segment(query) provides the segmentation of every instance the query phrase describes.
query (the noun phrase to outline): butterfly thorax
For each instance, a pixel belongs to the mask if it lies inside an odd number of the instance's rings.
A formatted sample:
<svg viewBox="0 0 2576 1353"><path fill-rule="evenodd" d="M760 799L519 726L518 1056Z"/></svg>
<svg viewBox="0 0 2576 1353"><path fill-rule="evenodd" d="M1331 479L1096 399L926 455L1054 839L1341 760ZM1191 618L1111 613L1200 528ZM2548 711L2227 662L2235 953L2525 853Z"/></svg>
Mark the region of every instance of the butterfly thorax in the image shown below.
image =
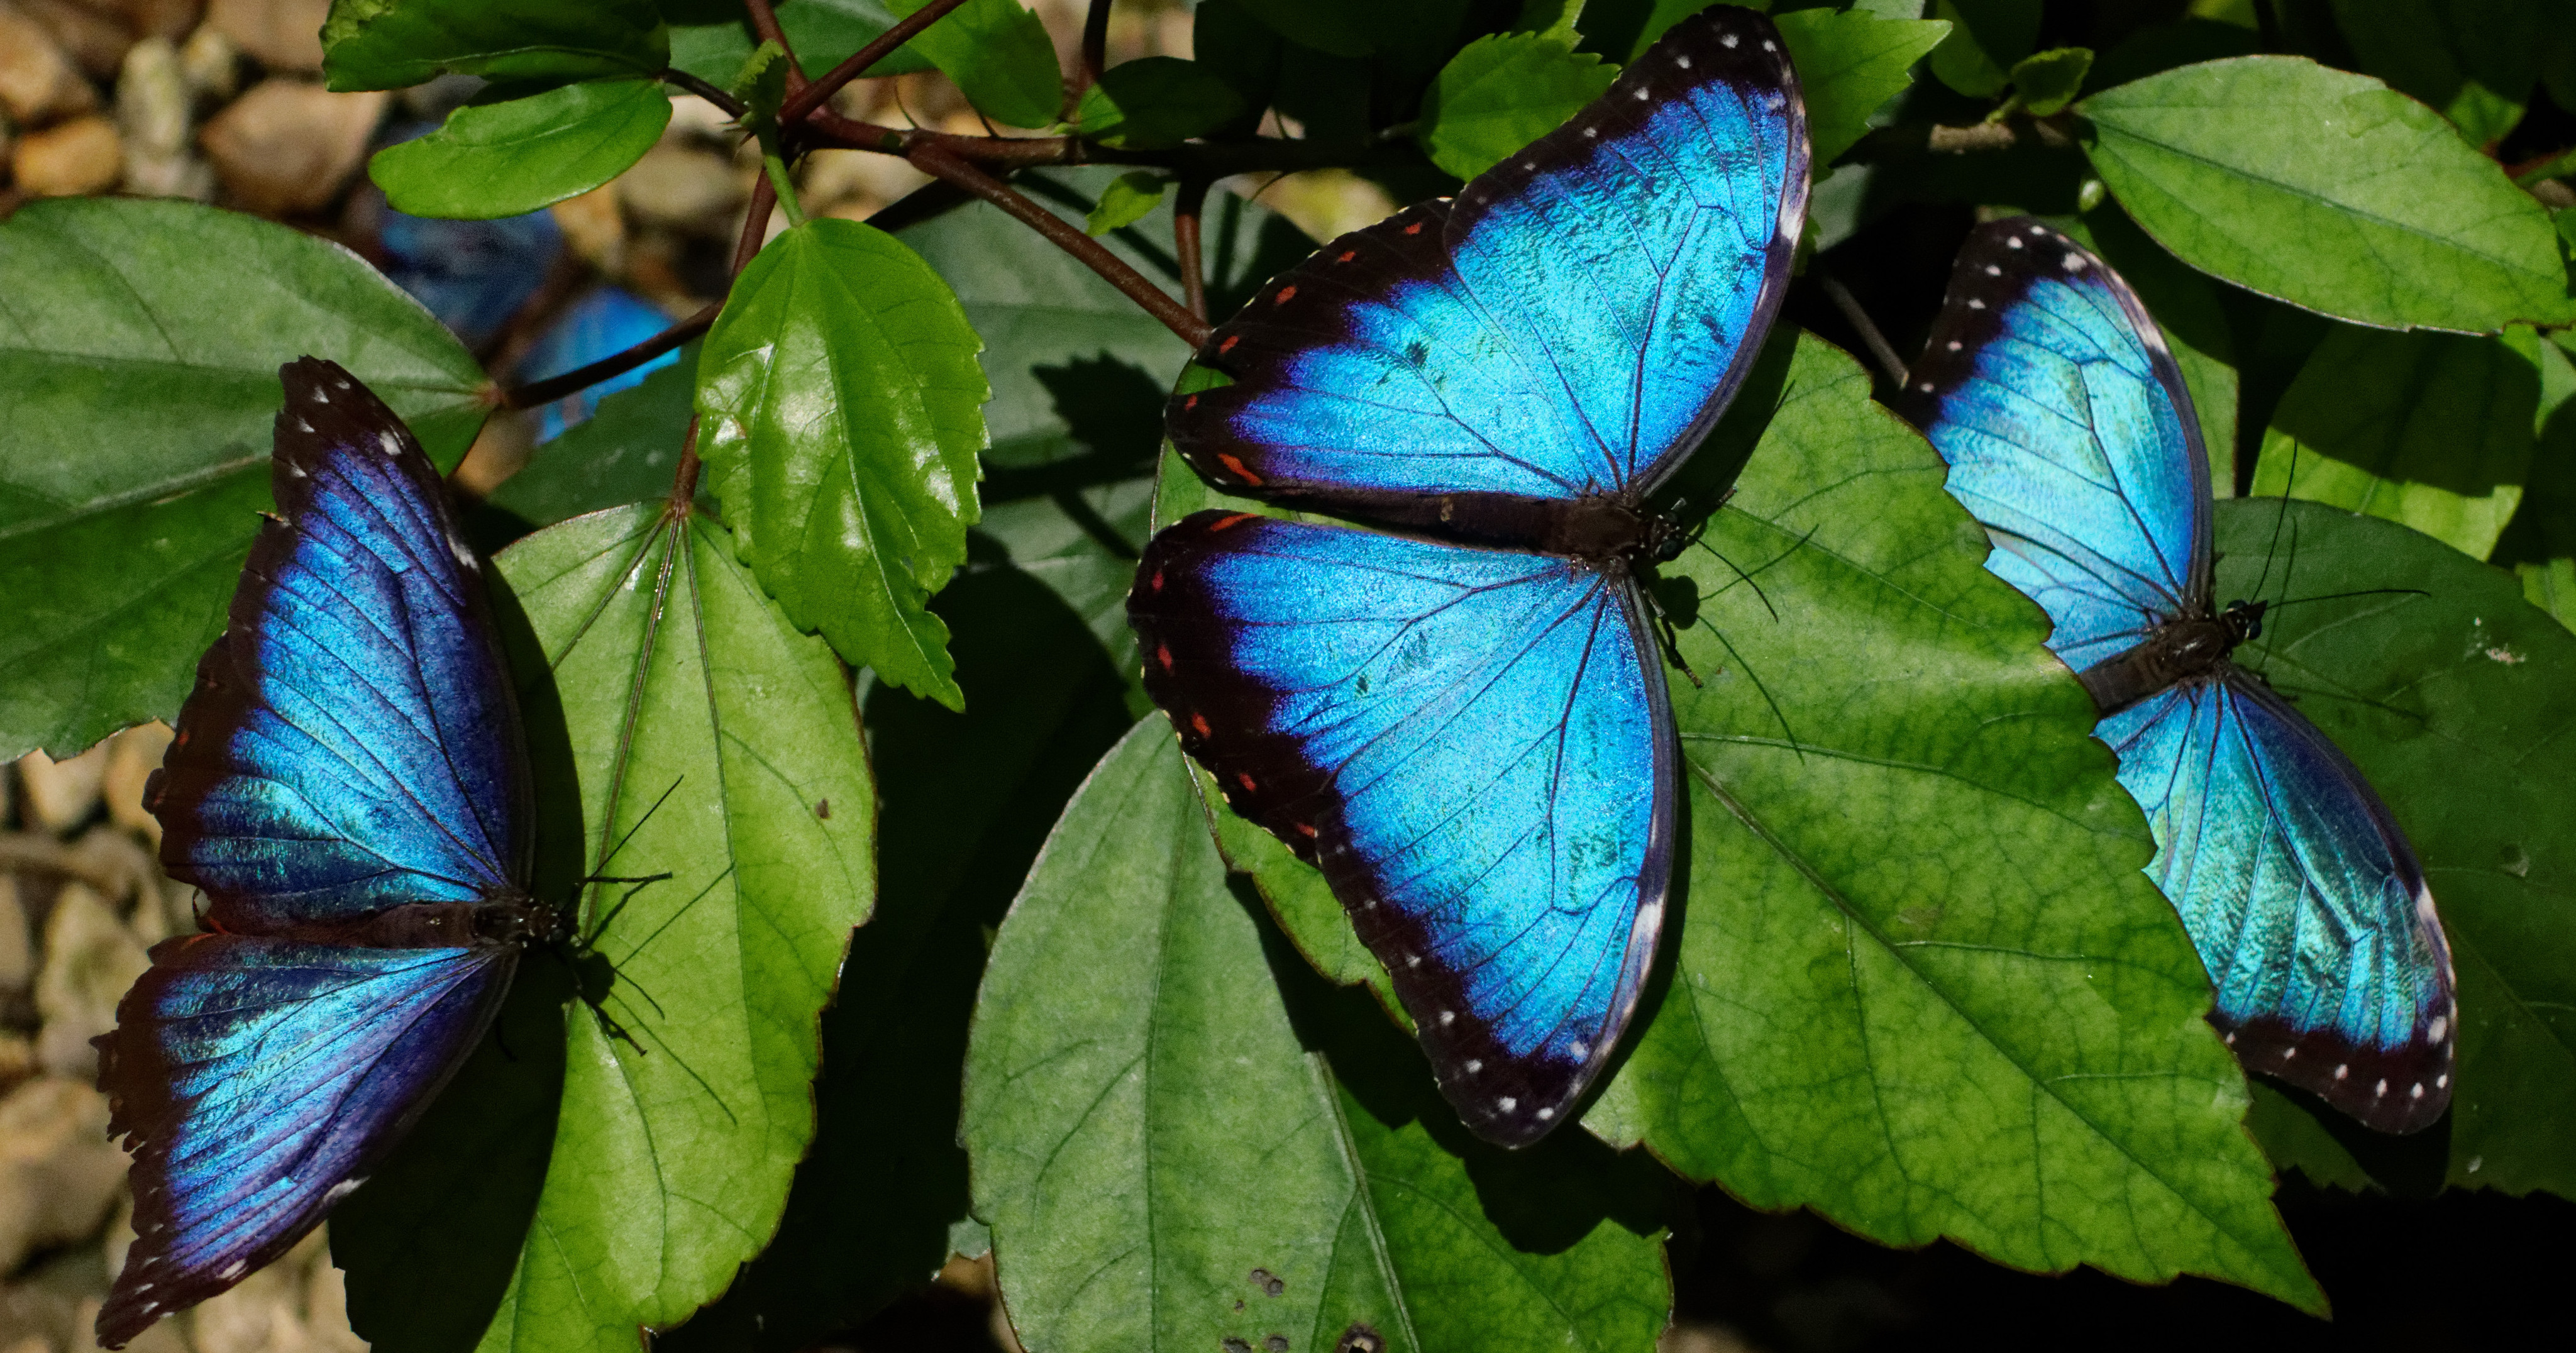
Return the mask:
<svg viewBox="0 0 2576 1353"><path fill-rule="evenodd" d="M2078 674L2103 716L2111 715L2149 696L2178 685L2217 679L2229 668L2233 649L2259 635L2265 603L2232 602L2217 614L2166 620L2139 644Z"/></svg>

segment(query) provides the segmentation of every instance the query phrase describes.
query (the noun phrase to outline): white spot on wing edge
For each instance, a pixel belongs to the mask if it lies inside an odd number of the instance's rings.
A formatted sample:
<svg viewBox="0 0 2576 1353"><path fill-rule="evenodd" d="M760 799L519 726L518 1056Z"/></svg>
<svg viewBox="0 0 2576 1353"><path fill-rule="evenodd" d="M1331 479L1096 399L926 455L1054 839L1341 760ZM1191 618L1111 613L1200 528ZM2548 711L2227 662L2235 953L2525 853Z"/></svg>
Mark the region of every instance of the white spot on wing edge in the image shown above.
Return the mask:
<svg viewBox="0 0 2576 1353"><path fill-rule="evenodd" d="M236 1258L213 1275L219 1282L230 1282L241 1276L246 1270L246 1261Z"/></svg>
<svg viewBox="0 0 2576 1353"><path fill-rule="evenodd" d="M304 432L309 434L317 432L314 426L299 416L295 421L297 426Z"/></svg>
<svg viewBox="0 0 2576 1353"><path fill-rule="evenodd" d="M1480 1073L1483 1065L1481 1059L1469 1059L1463 1065L1463 1069L1470 1074Z"/></svg>
<svg viewBox="0 0 2576 1353"><path fill-rule="evenodd" d="M1739 37L1731 32L1720 36L1721 45L1732 50L1739 45Z"/></svg>
<svg viewBox="0 0 2576 1353"><path fill-rule="evenodd" d="M401 450L401 444L398 438L388 431L378 431L377 439L387 456L398 457Z"/></svg>
<svg viewBox="0 0 2576 1353"><path fill-rule="evenodd" d="M1689 56L1683 55L1677 58L1677 66L1681 69L1689 70L1692 66L1692 62Z"/></svg>
<svg viewBox="0 0 2576 1353"><path fill-rule="evenodd" d="M1517 1098L1508 1096L1498 1098L1497 1104L1503 1113L1513 1113L1517 1107Z"/></svg>
<svg viewBox="0 0 2576 1353"><path fill-rule="evenodd" d="M1552 1120L1555 1114L1555 1109L1551 1107L1544 1107L1536 1110L1535 1116L1543 1121Z"/></svg>
<svg viewBox="0 0 2576 1353"><path fill-rule="evenodd" d="M2437 1015L2430 1023L2428 1033L2431 1039L2438 1042L2446 1036L2449 1030L2449 1021L2447 1015Z"/></svg>

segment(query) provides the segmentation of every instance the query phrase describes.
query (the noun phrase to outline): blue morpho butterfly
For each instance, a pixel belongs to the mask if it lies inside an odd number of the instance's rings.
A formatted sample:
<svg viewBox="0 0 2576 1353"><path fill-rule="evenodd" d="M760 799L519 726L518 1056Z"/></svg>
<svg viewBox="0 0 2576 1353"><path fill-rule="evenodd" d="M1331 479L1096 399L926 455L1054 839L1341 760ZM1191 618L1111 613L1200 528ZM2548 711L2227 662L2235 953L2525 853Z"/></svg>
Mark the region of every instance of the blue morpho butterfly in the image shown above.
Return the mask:
<svg viewBox="0 0 2576 1353"><path fill-rule="evenodd" d="M281 514L263 523L230 606L228 629L204 655L165 762L146 787L146 804L164 824L162 859L171 876L204 889L208 931L159 943L99 1048L112 1122L132 1153L136 1241L96 1323L101 1342L119 1348L158 1317L223 1291L294 1244L382 1159L457 1069L496 1015L525 942L556 934L555 913L528 900L532 792L520 718L489 615L477 558L454 529L437 473L400 419L338 365L308 357L281 369L287 400L276 424L272 487Z"/></svg>
<svg viewBox="0 0 2576 1353"><path fill-rule="evenodd" d="M2311 1091L2375 1130L2404 1134L2434 1123L2449 1102L2457 1018L2450 956L2421 867L2386 806L2325 735L2228 654L2258 634L2266 602L2213 604L2212 504L2206 456L2189 395L2159 330L2130 289L2094 256L2038 222L2015 218L1978 227L1961 252L1943 311L1903 395L1904 408L1951 465L1948 488L1986 526L1995 545L1987 567L2037 601L2055 622L2048 646L2078 673L2103 715L2096 734L2118 753L2120 781L2146 811L2160 850L2147 870L2179 911L2215 986L2213 1021L2246 1067Z"/></svg>
<svg viewBox="0 0 2576 1353"><path fill-rule="evenodd" d="M1411 1013L1442 1089L1475 1133L1507 1146L1532 1142L1558 1124L1608 1061L1639 999L1666 912L1681 782L1669 698L1638 572L1680 548L1679 530L1645 506L1715 423L1755 360L1784 291L1807 200L1809 147L1799 88L1776 29L1758 13L1723 7L1683 20L1573 119L1443 200L1418 205L1332 243L1267 286L1197 354L1232 384L1172 399L1166 428L1188 463L1220 488L1402 534L1203 511L1163 531L1146 548L1129 602L1150 692L1237 810L1319 866Z"/></svg>

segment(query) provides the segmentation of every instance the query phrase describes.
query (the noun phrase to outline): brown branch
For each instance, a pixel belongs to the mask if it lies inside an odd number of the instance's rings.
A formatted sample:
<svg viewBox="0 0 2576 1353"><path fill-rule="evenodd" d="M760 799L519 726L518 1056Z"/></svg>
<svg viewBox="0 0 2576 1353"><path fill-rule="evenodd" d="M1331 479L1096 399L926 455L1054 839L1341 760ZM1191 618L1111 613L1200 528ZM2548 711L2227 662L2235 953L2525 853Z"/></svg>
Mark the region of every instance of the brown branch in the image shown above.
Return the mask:
<svg viewBox="0 0 2576 1353"><path fill-rule="evenodd" d="M757 36L764 41L775 43L786 56L786 92L791 98L802 92L808 82L778 21L771 0L744 0L744 7Z"/></svg>
<svg viewBox="0 0 2576 1353"><path fill-rule="evenodd" d="M729 92L685 71L666 69L661 73L660 80L679 87L704 99L734 119L740 119L746 110L746 106Z"/></svg>
<svg viewBox="0 0 2576 1353"><path fill-rule="evenodd" d="M805 121L808 144L908 156L919 146L934 146L959 161L1004 170L1047 165L1116 164L1163 168L1181 175L1214 179L1249 172L1292 172L1311 169L1420 167L1425 161L1418 150L1401 140L1360 148L1270 137L1238 141L1193 143L1153 150L1106 148L1074 137L975 137L918 129L900 129L850 119L818 107Z"/></svg>
<svg viewBox="0 0 2576 1353"><path fill-rule="evenodd" d="M849 82L863 74L933 22L959 7L965 0L932 0L901 20L821 77L793 95L782 108L780 116L781 126L795 126Z"/></svg>
<svg viewBox="0 0 2576 1353"><path fill-rule="evenodd" d="M1082 92L1098 81L1105 67L1111 0L1090 0L1080 41L1080 60L1068 98L1077 101Z"/></svg>
<svg viewBox="0 0 2576 1353"><path fill-rule="evenodd" d="M1173 223L1175 253L1182 280L1184 302L1191 314L1204 323L1208 316L1202 266L1201 233L1203 209L1209 186L1208 180L1194 177L1181 179L1176 192Z"/></svg>
<svg viewBox="0 0 2576 1353"><path fill-rule="evenodd" d="M760 250L765 241L768 217L776 207L775 184L764 174L754 180L748 215L729 269L729 277L738 277Z"/></svg>
<svg viewBox="0 0 2576 1353"><path fill-rule="evenodd" d="M2061 116L2042 119L2021 119L1957 126L1918 124L1889 126L1868 132L1847 154L1847 160L1860 163L1877 163L1926 154L1960 154L2002 151L2029 144L2055 149L2072 148L2077 142Z"/></svg>
<svg viewBox="0 0 2576 1353"><path fill-rule="evenodd" d="M701 416L694 411L685 430L683 444L666 510L667 518L684 518L693 508L701 474L701 462L697 452Z"/></svg>
<svg viewBox="0 0 2576 1353"><path fill-rule="evenodd" d="M1195 348L1206 342L1210 326L1078 228L932 141L914 146L907 157L917 167L992 204L1035 230L1090 268Z"/></svg>
<svg viewBox="0 0 2576 1353"><path fill-rule="evenodd" d="M707 331L723 307L720 302L710 304L644 342L570 372L517 386L503 392L500 406L511 409L524 409L542 406L643 365L679 347Z"/></svg>

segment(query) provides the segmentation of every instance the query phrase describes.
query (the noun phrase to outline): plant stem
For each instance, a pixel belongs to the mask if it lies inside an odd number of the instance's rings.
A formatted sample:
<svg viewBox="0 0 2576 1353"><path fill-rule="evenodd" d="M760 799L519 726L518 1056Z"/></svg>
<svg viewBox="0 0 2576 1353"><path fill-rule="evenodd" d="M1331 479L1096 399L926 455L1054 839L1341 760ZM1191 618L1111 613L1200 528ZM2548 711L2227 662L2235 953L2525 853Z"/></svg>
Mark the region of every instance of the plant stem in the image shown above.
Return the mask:
<svg viewBox="0 0 2576 1353"><path fill-rule="evenodd" d="M1202 265L1201 234L1203 210L1210 181L1201 177L1189 177L1179 181L1175 199L1173 226L1176 259L1181 273L1184 303L1193 316L1204 323L1208 318Z"/></svg>
<svg viewBox="0 0 2576 1353"><path fill-rule="evenodd" d="M1080 41L1080 55L1078 67L1068 86L1067 102L1068 112L1077 104L1083 92L1098 81L1104 70L1111 0L1090 0Z"/></svg>
<svg viewBox="0 0 2576 1353"><path fill-rule="evenodd" d="M777 19L771 0L744 0L744 7L757 36L764 41L775 43L786 56L786 91L791 100L809 84Z"/></svg>
<svg viewBox="0 0 2576 1353"><path fill-rule="evenodd" d="M784 212L791 228L804 225L807 220L774 133L764 133L762 163L766 180L771 186L778 208Z"/></svg>
<svg viewBox="0 0 2576 1353"><path fill-rule="evenodd" d="M1031 227L1090 268L1195 348L1205 342L1210 326L1076 226L1065 221L933 141L914 146L907 157L915 166L992 204Z"/></svg>
<svg viewBox="0 0 2576 1353"><path fill-rule="evenodd" d="M841 88L865 72L933 22L959 7L965 0L934 0L902 19L819 79L792 94L780 111L781 126L793 127L822 105Z"/></svg>
<svg viewBox="0 0 2576 1353"><path fill-rule="evenodd" d="M667 69L660 73L661 80L701 97L735 119L740 119L746 106L727 91L685 71Z"/></svg>
<svg viewBox="0 0 2576 1353"><path fill-rule="evenodd" d="M525 409L544 405L640 366L684 344L707 331L722 308L721 303L712 303L644 342L590 364L562 374L508 389L503 394L500 406L511 409Z"/></svg>
<svg viewBox="0 0 2576 1353"><path fill-rule="evenodd" d="M1230 142L1196 143L1151 150L1106 148L1074 137L975 137L917 129L900 129L849 119L819 107L804 120L808 141L816 145L909 156L914 147L934 143L951 157L968 163L1003 168L1049 165L1116 164L1161 168L1180 174L1220 178L1240 173L1290 171L1327 168L1417 167L1425 163L1419 151L1402 142L1359 149L1271 137Z"/></svg>

